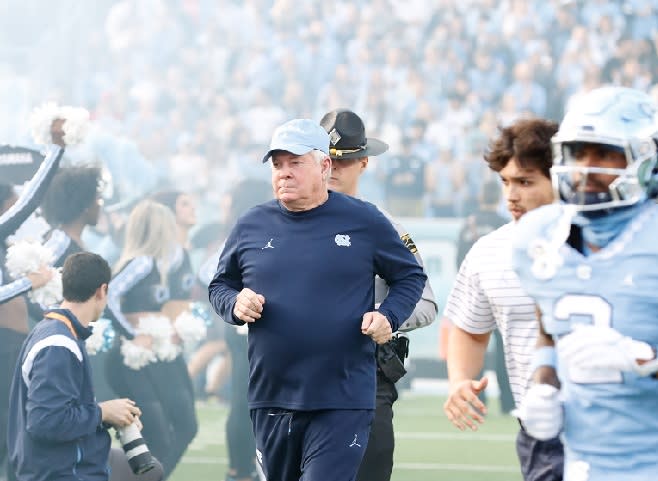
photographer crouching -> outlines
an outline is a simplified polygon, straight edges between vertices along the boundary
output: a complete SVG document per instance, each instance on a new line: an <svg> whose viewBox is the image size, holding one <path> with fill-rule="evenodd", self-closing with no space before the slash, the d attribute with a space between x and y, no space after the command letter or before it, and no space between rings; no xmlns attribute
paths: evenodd
<svg viewBox="0 0 658 481"><path fill-rule="evenodd" d="M93 253L81 252L68 257L64 264L62 273L63 301L59 308L45 311L44 318L31 332L23 344L12 382L10 395L8 436L10 468L18 481L108 481L110 471L108 463L111 442L108 427L115 427L118 431L131 433L130 440L136 445L133 454L140 453L139 460L153 466L155 462L138 434L140 410L131 399L115 399L97 403L95 399L88 356L85 347L85 339L91 335L90 323L97 320L106 307L108 286L111 276L110 267L103 258Z"/></svg>

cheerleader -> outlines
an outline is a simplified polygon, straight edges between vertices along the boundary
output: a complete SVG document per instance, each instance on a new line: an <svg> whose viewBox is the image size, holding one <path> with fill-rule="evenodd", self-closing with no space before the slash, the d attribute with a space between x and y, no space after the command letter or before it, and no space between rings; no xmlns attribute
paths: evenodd
<svg viewBox="0 0 658 481"><path fill-rule="evenodd" d="M6 456L6 433L8 409L9 389L17 357L28 330L26 294L31 290L41 287L51 280L53 273L45 264L37 271L15 279L10 276L6 266L7 240L35 210L40 203L46 190L59 166L63 150L54 145L49 148L41 165L31 180L22 187L20 197L15 195L13 186L6 184L0 184L0 466L2 466ZM13 479L11 472L8 479Z"/></svg>
<svg viewBox="0 0 658 481"><path fill-rule="evenodd" d="M162 313L167 316L174 326L176 340L183 347L183 351L172 361L158 363L152 367L162 383L174 383L181 389L175 393L169 393L166 397L176 396L175 400L164 401L177 406L177 415L172 424L180 439L178 446L180 450L179 457L183 455L185 450L196 434L197 423L194 405L194 387L185 361L184 352L194 347L205 335L206 327L204 321L193 316L192 309L196 279L189 252L189 231L196 223L196 208L194 200L191 196L179 191L163 191L152 196L152 200L165 206L173 213L176 224L176 248L169 264L167 277L169 293L169 298L162 308Z"/></svg>
<svg viewBox="0 0 658 481"><path fill-rule="evenodd" d="M173 376L162 376L174 368L174 361L180 354L181 350L169 319L161 314L163 307L170 298L168 283L169 264L176 247L176 223L173 215L168 208L151 200L143 200L132 210L127 222L123 250L115 268L115 275L110 283L108 297L108 314L120 336L111 351L106 368L108 381L117 394L132 398L142 409L143 437L154 455L161 461L166 477L170 475L197 431L196 420L193 413L193 399L187 394L188 390L174 383ZM181 416L187 416L184 422L179 421ZM190 420L190 404L192 409Z"/></svg>

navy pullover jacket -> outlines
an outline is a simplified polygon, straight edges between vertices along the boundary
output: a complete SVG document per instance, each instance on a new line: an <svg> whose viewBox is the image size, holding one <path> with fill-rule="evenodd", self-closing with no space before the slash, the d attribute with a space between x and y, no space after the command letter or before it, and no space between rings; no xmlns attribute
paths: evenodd
<svg viewBox="0 0 658 481"><path fill-rule="evenodd" d="M95 400L92 383L90 365L83 341L91 334L91 329L83 327L69 310L58 309L50 311L63 315L70 320L77 338L61 320L47 318L38 323L24 342L11 385L8 433L9 460L20 481L106 481L108 477L108 459L110 447L110 436L102 424L101 410Z"/></svg>
<svg viewBox="0 0 658 481"><path fill-rule="evenodd" d="M390 287L389 293L378 309L390 322L394 331L409 317L422 293L426 277L413 255L402 242L394 227L374 205L352 197L330 191L328 200L316 208L302 212L289 212L275 200L253 208L240 218L228 238L219 259L217 271L209 287L209 298L217 313L226 321L233 324L244 324L232 315L238 292L246 287L265 297L262 317L249 325L249 357L250 365L249 408L274 407L297 410L342 409L375 409L375 342L361 332L362 316L374 308L374 275L382 277Z"/></svg>

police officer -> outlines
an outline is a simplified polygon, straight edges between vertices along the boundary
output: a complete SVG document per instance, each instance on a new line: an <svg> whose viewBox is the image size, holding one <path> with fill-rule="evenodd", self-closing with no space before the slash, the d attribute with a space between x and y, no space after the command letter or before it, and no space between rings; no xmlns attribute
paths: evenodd
<svg viewBox="0 0 658 481"><path fill-rule="evenodd" d="M409 338L399 335L390 342L378 348L377 391L375 416L372 425L368 446L358 473L357 481L390 481L393 464L394 440L392 407L398 396L395 383L405 373L403 363ZM376 156L388 151L388 145L378 139L366 137L364 123L356 113L344 108L326 113L320 123L330 135L330 154L332 161L332 169L329 184L330 189L357 197L359 178L368 166L369 156ZM434 321L438 308L428 279L425 285L422 295L410 317L400 326L399 331L408 331L428 325ZM409 234L387 212L382 211L395 227L404 243L415 256L422 267L422 260ZM383 279L377 277L375 281L375 301L377 306L388 294L388 287Z"/></svg>

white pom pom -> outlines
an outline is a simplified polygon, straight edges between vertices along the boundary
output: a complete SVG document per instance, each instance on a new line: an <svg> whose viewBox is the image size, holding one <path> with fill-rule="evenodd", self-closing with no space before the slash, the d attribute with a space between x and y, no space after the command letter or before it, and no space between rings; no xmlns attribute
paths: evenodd
<svg viewBox="0 0 658 481"><path fill-rule="evenodd" d="M37 144L44 145L52 144L51 126L54 119L58 118L59 114L59 108L55 102L48 102L32 110L28 122L33 141Z"/></svg>
<svg viewBox="0 0 658 481"><path fill-rule="evenodd" d="M45 285L39 288L31 290L28 294L28 297L34 302L42 306L49 307L59 304L63 298L63 292L61 272L54 268L53 276Z"/></svg>
<svg viewBox="0 0 658 481"><path fill-rule="evenodd" d="M110 325L110 321L102 318L94 322L91 322L89 326L91 327L92 333L85 341L86 349L89 355L94 355L102 350L105 342L105 331Z"/></svg>
<svg viewBox="0 0 658 481"><path fill-rule="evenodd" d="M63 140L67 146L77 145L83 142L87 134L89 127L89 113L86 109L82 108L67 106L60 107L60 113L59 117L65 120L63 127L64 135Z"/></svg>
<svg viewBox="0 0 658 481"><path fill-rule="evenodd" d="M172 338L174 333L173 327L166 316L153 314L140 317L135 332L136 335L146 335L151 337L152 341L151 350L138 345L131 341L122 339L121 351L124 359L124 364L132 369L140 369L150 363L158 360L165 361L170 361L176 358L181 352L181 348L172 342Z"/></svg>
<svg viewBox="0 0 658 481"><path fill-rule="evenodd" d="M123 357L124 364L128 367L134 370L138 370L157 360L155 353L151 350L138 345L132 341L122 338L120 350Z"/></svg>
<svg viewBox="0 0 658 481"><path fill-rule="evenodd" d="M207 328L204 320L194 315L189 311L184 311L178 315L174 322L174 327L178 335L182 340L186 349L191 349L199 342L205 338L207 334Z"/></svg>
<svg viewBox="0 0 658 481"><path fill-rule="evenodd" d="M159 360L164 361L173 361L181 352L181 347L169 341L170 342L158 344L157 348L156 355Z"/></svg>
<svg viewBox="0 0 658 481"><path fill-rule="evenodd" d="M89 324L92 329L92 333L85 341L85 346L88 354L93 355L97 354L100 350L103 344L103 336L102 334L103 326L98 324L98 322L93 322Z"/></svg>
<svg viewBox="0 0 658 481"><path fill-rule="evenodd" d="M54 262L54 255L50 249L36 242L27 240L22 240L9 247L7 251L6 262L6 266L11 276L16 279L30 273L38 271L43 264L50 265Z"/></svg>
<svg viewBox="0 0 658 481"><path fill-rule="evenodd" d="M136 334L143 334L151 336L153 340L153 351L159 360L170 361L176 358L181 353L181 348L172 342L172 338L174 333L174 329L169 320L166 316L158 315L149 315L139 318Z"/></svg>
<svg viewBox="0 0 658 481"><path fill-rule="evenodd" d="M54 260L54 256L51 250L37 242L26 240L22 240L9 247L6 258L6 266L11 276L16 279L38 271L44 265L51 265ZM62 301L62 286L61 273L56 269L51 279L44 286L30 291L28 297L34 302L47 307L57 304Z"/></svg>
<svg viewBox="0 0 658 481"><path fill-rule="evenodd" d="M45 145L52 144L53 142L51 130L54 119L60 119L64 120L62 127L64 134L63 140L68 147L83 142L88 130L89 124L89 112L84 108L68 106L59 106L53 102L48 102L34 109L30 115L29 122L30 129L33 140L36 144Z"/></svg>

